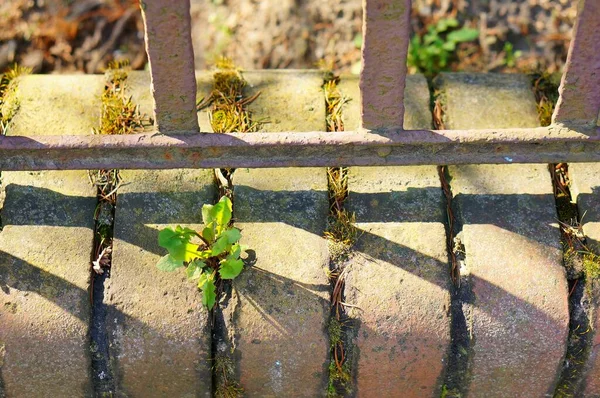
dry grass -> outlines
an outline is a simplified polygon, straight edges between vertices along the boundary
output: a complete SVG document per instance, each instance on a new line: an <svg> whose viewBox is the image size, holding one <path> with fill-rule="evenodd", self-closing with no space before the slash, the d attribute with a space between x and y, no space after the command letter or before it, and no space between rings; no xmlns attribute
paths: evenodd
<svg viewBox="0 0 600 398"><path fill-rule="evenodd" d="M197 109L201 110L210 106L208 113L212 129L216 133L245 132L253 132L258 130L265 121L253 120L252 115L247 106L254 101L260 95L260 91L251 97L244 97L244 89L247 84L240 72L228 58L223 58L216 64L217 70L214 74L214 85L213 90L209 96L200 100L197 105Z"/></svg>
<svg viewBox="0 0 600 398"><path fill-rule="evenodd" d="M102 97L102 104L101 125L96 134L115 135L131 134L142 131L148 126L152 125L153 121L146 115L141 114L139 107L132 101L132 97L126 95L126 88L127 74L129 70L129 64L127 61L110 63L106 74L107 78L105 88Z"/></svg>

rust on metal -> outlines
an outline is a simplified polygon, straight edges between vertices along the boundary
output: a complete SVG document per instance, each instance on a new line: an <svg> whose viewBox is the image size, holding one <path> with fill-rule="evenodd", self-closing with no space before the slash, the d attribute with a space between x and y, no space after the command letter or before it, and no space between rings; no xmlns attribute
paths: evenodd
<svg viewBox="0 0 600 398"><path fill-rule="evenodd" d="M240 133L218 134L210 133L173 135L149 134L102 136L45 136L31 137L19 136L3 137L0 141L0 170L86 169L109 168L136 169L276 167L403 165L478 164L586 162L600 161L600 130L596 128L572 130L562 125L528 129L451 130L420 130L375 132L364 130L353 132L292 132L244 134Z"/></svg>
<svg viewBox="0 0 600 398"><path fill-rule="evenodd" d="M595 125L597 120L600 108L600 0L579 0L578 7L578 15L573 32L573 37L571 41L565 69L559 90L560 96L553 117L553 123L575 123Z"/></svg>
<svg viewBox="0 0 600 398"><path fill-rule="evenodd" d="M362 128L375 130L380 129L403 129L404 108L403 99L407 66L406 62L410 30L410 20L411 0L363 0L363 29L362 68L360 80Z"/></svg>
<svg viewBox="0 0 600 398"><path fill-rule="evenodd" d="M165 133L174 132L199 132L196 112L196 87L194 59L191 37L191 27L190 4L189 0L173 0L169 1L155 0L144 0L140 2L144 22L146 46L152 80L152 88L154 99L154 109L156 125Z"/></svg>

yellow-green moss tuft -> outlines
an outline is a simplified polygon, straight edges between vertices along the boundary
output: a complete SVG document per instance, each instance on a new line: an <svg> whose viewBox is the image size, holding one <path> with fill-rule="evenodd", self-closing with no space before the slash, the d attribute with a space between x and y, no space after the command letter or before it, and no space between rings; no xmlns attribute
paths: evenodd
<svg viewBox="0 0 600 398"><path fill-rule="evenodd" d="M102 96L102 110L100 128L94 132L99 134L112 135L118 135L131 134L143 131L145 127L153 124L151 120L148 116L141 114L139 107L133 102L132 97L126 95L126 83L129 70L129 63L125 61L110 63L106 72L106 84Z"/></svg>
<svg viewBox="0 0 600 398"><path fill-rule="evenodd" d="M260 126L264 121L254 121L251 113L248 109L248 105L256 99L260 94L260 92L253 96L248 98L244 98L244 89L247 84L239 69L235 67L232 61L226 58L222 58L216 65L217 70L214 74L214 78L213 89L209 97L201 99L197 105L197 109L200 110L210 106L208 114L212 129L216 133L245 132L253 132L258 130Z"/></svg>
<svg viewBox="0 0 600 398"><path fill-rule="evenodd" d="M18 78L31 73L31 68L19 66L15 64L4 74L0 80L0 135L5 135L9 126L10 122L16 113L19 107L19 102L16 95L17 92Z"/></svg>

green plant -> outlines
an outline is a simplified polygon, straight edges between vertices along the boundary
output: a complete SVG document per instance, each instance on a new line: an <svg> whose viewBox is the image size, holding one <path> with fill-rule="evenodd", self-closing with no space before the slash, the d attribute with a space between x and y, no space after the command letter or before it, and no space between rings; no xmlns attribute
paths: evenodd
<svg viewBox="0 0 600 398"><path fill-rule="evenodd" d="M232 203L228 197L223 196L216 205L205 204L202 208L202 216L205 227L200 233L185 227L167 228L160 230L158 239L160 246L168 250L169 254L161 258L157 264L158 268L163 271L174 271L181 267L186 267L186 274L189 280L197 280L197 286L202 292L202 302L209 310L213 308L216 301L217 284L219 280L233 279L239 275L243 268L243 261L239 258L245 249L238 243L241 236L240 230L229 225L232 217Z"/></svg>
<svg viewBox="0 0 600 398"><path fill-rule="evenodd" d="M512 68L516 66L516 60L522 56L522 51L518 50L515 51L514 48L513 44L509 42L505 42L503 49L504 53L504 64L510 68Z"/></svg>
<svg viewBox="0 0 600 398"><path fill-rule="evenodd" d="M418 71L427 75L432 75L447 69L458 43L469 42L478 38L480 32L476 29L464 27L458 29L454 29L459 26L459 22L453 18L440 19L435 25L429 25L426 33L422 36L418 35L413 36L410 42L408 56L408 65L412 72Z"/></svg>

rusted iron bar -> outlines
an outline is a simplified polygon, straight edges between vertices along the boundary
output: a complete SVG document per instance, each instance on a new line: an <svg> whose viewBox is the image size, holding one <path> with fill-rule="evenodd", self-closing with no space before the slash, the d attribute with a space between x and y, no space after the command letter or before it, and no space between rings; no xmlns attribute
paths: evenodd
<svg viewBox="0 0 600 398"><path fill-rule="evenodd" d="M190 4L189 0L142 0L140 3L144 22L146 46L152 80L155 120L159 129L164 132L199 132L196 111L196 87L194 59L191 37L191 27Z"/></svg>
<svg viewBox="0 0 600 398"><path fill-rule="evenodd" d="M403 100L404 96L405 78L407 71L407 55L410 32L410 20L411 0L363 0L363 24L362 69L360 79L362 128L375 130L380 129L403 129L404 107Z"/></svg>
<svg viewBox="0 0 600 398"><path fill-rule="evenodd" d="M553 122L587 124L595 126L600 110L600 0L579 0L578 7L578 15L573 32L573 37L571 41L564 74L559 88L560 96L553 117Z"/></svg>
<svg viewBox="0 0 600 398"><path fill-rule="evenodd" d="M533 163L582 162L600 161L600 130L593 128L575 131L561 125L529 129L445 130L400 131L380 133L370 131L344 132L269 133L193 134L170 135L148 134L113 136L41 136L35 137L11 136L0 139L0 170L85 169L108 168L136 169L274 167L381 165Z"/></svg>

